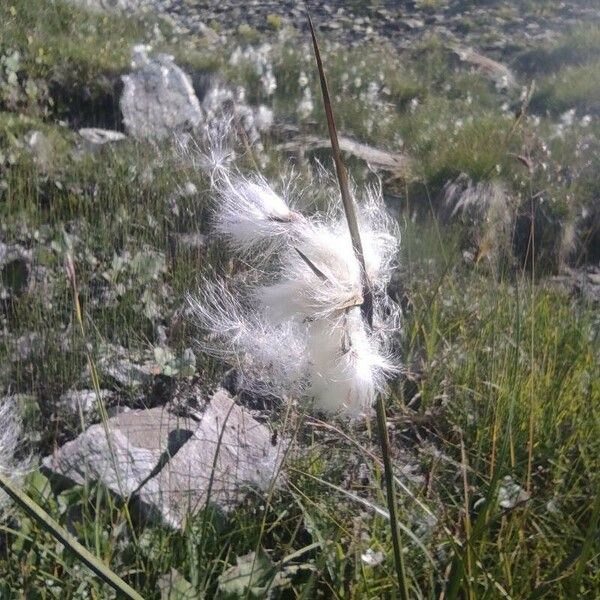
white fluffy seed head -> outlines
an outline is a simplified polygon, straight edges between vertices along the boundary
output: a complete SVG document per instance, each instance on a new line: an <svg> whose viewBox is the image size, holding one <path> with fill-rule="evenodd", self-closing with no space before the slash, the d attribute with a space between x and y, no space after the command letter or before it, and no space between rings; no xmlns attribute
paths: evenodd
<svg viewBox="0 0 600 600"><path fill-rule="evenodd" d="M218 204L214 220L214 231L222 235L234 251L242 255L273 249L281 244L284 238L289 235L297 222L302 219L301 215L291 210L283 199L269 186L262 180L251 181L241 178L232 179L228 172L224 171L217 174L216 185L218 192Z"/></svg>
<svg viewBox="0 0 600 600"><path fill-rule="evenodd" d="M341 215L327 214L318 216L311 220L306 219L288 231L287 245L279 251L280 278L256 290L256 301L265 307L270 318L282 321L289 318L321 318L333 315L342 310L362 303L362 292L361 269L354 253L346 221ZM379 197L371 193L359 213L363 251L368 278L375 293L384 294L393 269L399 243L399 237Z"/></svg>
<svg viewBox="0 0 600 600"><path fill-rule="evenodd" d="M381 189L369 188L364 195L363 201L358 208L358 219L367 272L369 280L375 291L384 291L394 270L398 254L400 242L400 232L397 223L392 220L385 207Z"/></svg>
<svg viewBox="0 0 600 600"><path fill-rule="evenodd" d="M366 327L361 314L362 294L361 268L353 250L347 224L339 205L308 219L291 210L286 202L263 180L249 181L220 169L215 178L218 200L214 222L215 231L223 236L230 248L251 265L250 276L233 284L234 293L229 292L224 285L204 283L199 298L191 305L197 321L206 333L202 344L205 350L232 363L248 375L261 381L257 389L268 389L278 395L287 394L309 398L318 410L356 417L367 413L376 393L383 389L386 376L394 368L386 356L387 340L397 329L398 310L386 296L385 290L393 268L399 240L397 229L388 216L380 193L371 190L357 212L367 272L374 293L375 322L373 330Z"/></svg>
<svg viewBox="0 0 600 600"><path fill-rule="evenodd" d="M201 349L207 353L228 362L246 374L249 387L279 395L288 394L298 394L303 387L303 374L305 370L306 344L306 327L290 321L275 325L262 317L252 306L244 306L227 288L223 281L218 280L213 282L205 281L201 287L202 293L199 298L190 299L190 305L197 325L205 332L205 336L199 343Z"/></svg>
<svg viewBox="0 0 600 600"><path fill-rule="evenodd" d="M263 306L269 318L279 322L290 319L324 318L349 307L362 303L360 268L352 249L348 236L338 235L321 224L307 223L296 231L297 235L280 254L280 276L272 283L258 288L256 294L257 302Z"/></svg>
<svg viewBox="0 0 600 600"><path fill-rule="evenodd" d="M386 372L393 368L381 354L369 335L358 307L345 312L335 320L317 320L311 326L308 349L310 358L310 383L309 394L313 397L315 408L330 413L339 413L345 416L359 416L368 413L376 393L383 390Z"/></svg>

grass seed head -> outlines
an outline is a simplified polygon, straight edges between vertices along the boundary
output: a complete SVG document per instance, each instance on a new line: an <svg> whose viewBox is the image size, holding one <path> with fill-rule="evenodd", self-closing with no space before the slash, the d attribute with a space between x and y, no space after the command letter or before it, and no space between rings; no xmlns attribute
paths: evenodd
<svg viewBox="0 0 600 600"><path fill-rule="evenodd" d="M387 373L394 370L393 361L387 358L388 339L398 330L399 309L390 307L393 302L387 297L386 288L393 269L399 241L398 231L388 216L379 190L369 190L357 212L362 234L366 269L375 295L375 322L372 330L362 320L360 306L363 302L361 268L354 252L338 193L332 192L333 201L326 212L305 216L296 211L261 178L249 179L220 167L213 178L216 195L214 231L221 235L232 251L249 265L249 270L227 282L203 282L198 298L192 300L192 311L205 334L200 345L204 350L240 368L252 388L307 399L319 410L357 417L369 410L376 392L383 389Z"/></svg>

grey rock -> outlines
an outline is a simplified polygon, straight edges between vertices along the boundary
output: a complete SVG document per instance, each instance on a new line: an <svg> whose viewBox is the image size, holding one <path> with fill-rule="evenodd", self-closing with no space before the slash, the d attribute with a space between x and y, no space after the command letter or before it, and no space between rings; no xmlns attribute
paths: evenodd
<svg viewBox="0 0 600 600"><path fill-rule="evenodd" d="M81 128L78 132L79 134L91 147L98 146L119 141L126 139L126 135L121 132L99 128Z"/></svg>
<svg viewBox="0 0 600 600"><path fill-rule="evenodd" d="M401 22L407 27L412 30L421 29L425 27L425 23L422 19L418 18L404 18Z"/></svg>
<svg viewBox="0 0 600 600"><path fill-rule="evenodd" d="M145 356L130 356L126 349L118 345L106 344L101 348L101 355L96 364L98 371L103 379L113 382L119 387L124 387L132 389L138 388L151 382L154 374L153 371L156 367L155 363L149 360L145 360ZM90 376L89 369L85 370L83 378L84 381L89 381Z"/></svg>
<svg viewBox="0 0 600 600"><path fill-rule="evenodd" d="M99 366L102 373L115 380L120 386L135 388L146 384L150 382L152 378L152 371L150 365L145 364L143 365L137 364L125 359L108 359L102 361Z"/></svg>
<svg viewBox="0 0 600 600"><path fill-rule="evenodd" d="M243 498L245 488L251 486L264 491L272 484L279 470L283 456L283 444L272 445L270 431L250 416L244 408L236 404L226 391L220 389L201 410L181 416L161 407L148 410L131 410L108 420L110 447L103 425L93 425L77 438L62 447L54 454L43 459L43 463L47 469L80 484L87 480L100 480L114 492L126 498L135 497L150 513L159 515L174 528L181 527L187 517L210 503L226 513Z"/></svg>
<svg viewBox="0 0 600 600"><path fill-rule="evenodd" d="M251 486L264 491L268 489L279 469L283 454L282 445L272 445L270 432L265 426L259 423L243 408L237 405L225 391L221 390L213 396L191 438L169 463L167 468L163 469L140 490L140 498L147 504L159 506L165 519L174 526L179 526L187 515L204 507L209 501L224 511L234 508L244 496L244 488Z"/></svg>
<svg viewBox="0 0 600 600"><path fill-rule="evenodd" d="M162 432L168 435L169 427L177 427L169 421L169 415L161 409L154 409L147 411L131 411L125 412L109 420L108 425L110 444L102 424L93 425L77 438L61 447L56 453L43 459L44 466L54 472L64 476L82 485L87 479L100 480L113 491L125 497L131 496L150 475L157 464L167 444Z"/></svg>
<svg viewBox="0 0 600 600"><path fill-rule="evenodd" d="M85 417L89 416L97 412L98 404L97 406L98 399L95 390L69 390L60 396L58 405L61 409L67 412L77 414L81 413ZM113 393L107 390L100 390L99 394L100 400L104 403L112 397Z"/></svg>
<svg viewBox="0 0 600 600"><path fill-rule="evenodd" d="M561 274L553 277L550 281L550 285L555 286L575 296L581 297L594 305L600 305L600 266L589 265L581 268L564 268Z"/></svg>
<svg viewBox="0 0 600 600"><path fill-rule="evenodd" d="M120 103L125 126L128 133L137 139L164 139L175 133L188 131L198 126L203 121L203 112L188 75L175 64L171 55L159 54L153 59L148 56L149 47L144 45L136 45L133 50L132 66L135 71L123 77L124 89Z"/></svg>
<svg viewBox="0 0 600 600"><path fill-rule="evenodd" d="M324 31L332 31L340 29L342 26L340 22L336 21L332 21L328 22L322 23L319 26L320 29Z"/></svg>
<svg viewBox="0 0 600 600"><path fill-rule="evenodd" d="M503 479L498 491L498 502L501 507L505 509L510 509L514 508L518 505L528 501L530 498L530 494L514 481L510 475L506 475Z"/></svg>

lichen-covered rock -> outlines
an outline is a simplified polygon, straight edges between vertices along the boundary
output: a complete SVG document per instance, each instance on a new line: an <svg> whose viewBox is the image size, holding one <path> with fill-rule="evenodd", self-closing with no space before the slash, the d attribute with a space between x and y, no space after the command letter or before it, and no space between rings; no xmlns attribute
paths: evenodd
<svg viewBox="0 0 600 600"><path fill-rule="evenodd" d="M108 420L110 445L103 424L93 425L76 439L66 444L54 454L45 458L43 464L51 471L81 484L88 480L100 480L116 493L126 497L135 497L152 513L157 513L173 527L180 527L187 516L210 504L226 512L238 503L248 485L266 491L277 474L283 457L283 444L272 444L270 431L259 423L224 390L219 390L201 409L186 416L179 416L165 408L157 408L124 412Z"/></svg>
<svg viewBox="0 0 600 600"><path fill-rule="evenodd" d="M136 45L133 50L132 62L133 72L123 77L124 89L120 102L124 123L128 133L138 139L151 139L158 140L166 138L172 134L193 129L199 125L203 119L203 112L188 75L175 64L172 56L165 54L159 54L152 58L148 56L149 47L144 45Z"/></svg>

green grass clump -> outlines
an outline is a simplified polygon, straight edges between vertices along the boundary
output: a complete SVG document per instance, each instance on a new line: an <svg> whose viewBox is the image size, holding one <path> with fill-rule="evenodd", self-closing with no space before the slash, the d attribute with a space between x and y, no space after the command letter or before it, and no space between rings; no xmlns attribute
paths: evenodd
<svg viewBox="0 0 600 600"><path fill-rule="evenodd" d="M597 23L588 23L575 27L548 47L534 49L526 52L517 58L516 64L519 69L530 77L541 76L538 89L532 100L532 108L538 112L548 111L554 115L574 108L581 113L587 112L598 113L600 106L600 89L597 84L600 73L600 28Z"/></svg>
<svg viewBox="0 0 600 600"><path fill-rule="evenodd" d="M49 3L34 0L30 2L15 0L2 4L3 27L1 40L3 49L11 48L22 53L25 68L32 77L41 77L47 75L49 69L65 75L71 66L80 69L69 74L75 80L87 83L91 77L108 72L117 73L129 60L128 49L132 39L142 39L146 36L144 22L109 14L94 14L62 1Z"/></svg>
<svg viewBox="0 0 600 600"><path fill-rule="evenodd" d="M424 176L431 183L444 182L454 178L461 173L465 173L475 181L489 179L507 164L507 135L511 124L504 118L489 114L472 118L440 120L432 126L427 137L417 138L414 149L415 154L422 156ZM428 112L426 107L424 111L432 122L434 111Z"/></svg>
<svg viewBox="0 0 600 600"><path fill-rule="evenodd" d="M557 73L540 82L539 89L532 100L532 108L538 111L547 110L554 114L558 114L574 108L581 114L590 112L596 114L600 113L600 61L593 61L580 66L569 66L564 68Z"/></svg>
<svg viewBox="0 0 600 600"><path fill-rule="evenodd" d="M515 62L518 69L530 76L552 73L567 65L581 65L596 59L600 58L600 26L594 22L583 25L579 25L553 43L544 47L531 49L518 56Z"/></svg>
<svg viewBox="0 0 600 600"><path fill-rule="evenodd" d="M431 292L431 280L421 271L417 299L409 336L423 339L417 346L426 349L419 357L424 371L421 399L430 408L447 405L456 431L437 429L439 436L455 438L454 460L469 466L467 501L473 526L470 550L465 550L452 575L461 579L460 589L479 597L491 592L494 581L511 584L506 589L512 597L526 598L538 588L551 589L554 596L568 598L581 585L583 590L597 585L591 555L579 556L593 535L587 525L599 516L592 502L581 507L578 501L598 485L591 446L595 446L597 421L588 419L589 406L598 398L597 373L598 324L591 306L583 309L562 295L522 281L515 285L495 284L472 273L466 286L458 270L452 269ZM489 491L508 474L532 494L524 506L507 512L486 513ZM565 572L564 558L568 555L574 577L561 583L544 584L545 577L536 578L532 567ZM562 544L567 537L577 549L572 555ZM592 562L576 570L577 561L591 558ZM471 587L465 569L470 569L476 583ZM529 542L522 546L518 540L523 535ZM463 458L459 447L463 443L467 451ZM582 456L576 448L590 448ZM447 502L460 506L455 497Z"/></svg>
<svg viewBox="0 0 600 600"><path fill-rule="evenodd" d="M541 275L567 264L597 260L600 133L596 122L581 122L584 111L597 112L597 27L589 25L546 50L548 65L531 106L540 116L515 117L519 92L498 92L480 75L456 66L441 39L425 38L404 53L379 42L351 50L323 41L324 58L340 132L380 148L408 153L416 164L409 178L384 183L385 198L400 221L402 240L398 285L389 291L405 305L403 333L394 343L404 368L385 398L398 490L398 504L410 591L414 598L594 598L599 596L600 454L600 327L597 304L569 294ZM70 3L11 0L0 5L0 241L31 252L34 271L29 284L0 299L0 395L20 394L34 449L44 456L82 431L79 416L60 411L59 397L69 389L91 389L87 356L100 368L100 384L122 404L165 403L160 390L217 382L228 366L199 354L188 364L198 334L182 316L186 300L208 270L229 277L242 266L225 256L215 239L191 249L178 246L179 235L207 234L210 216L209 178L171 149L127 140L88 153L70 125L100 123L116 100L115 83L128 67L132 42L148 41L146 26L139 20L83 11ZM25 492L148 600L187 598L388 598L398 591L375 422L351 424L304 414L302 405L269 411L268 425L292 443L282 487L267 495L251 491L230 515L202 509L179 532L144 518L96 482L63 487L36 470L26 480ZM243 31L226 50L194 38L160 43L193 77L212 70L247 88L249 101L274 108L279 125L297 126L299 132L327 137L309 42L283 30L270 55L278 88L268 97L252 60L229 64L234 45L262 41L258 31ZM30 518L15 510L0 528L0 598L113 598L112 593ZM513 254L502 263L481 248L495 222L486 210L449 219L443 202L445 184L462 175L473 184L499 183L507 193L505 247ZM312 165L274 151L281 135L266 136L260 171L272 181L295 166L297 190L310 183ZM137 388L115 382L101 367L117 350L134 363L150 362L156 375ZM297 114L303 73L314 97L315 111L304 119ZM65 262L74 262L84 333L78 327ZM359 182L373 177L357 160L350 171ZM571 125L554 118L572 107L578 111ZM553 10L523 1L519 11ZM326 191L306 201L324 207ZM96 109L79 104L89 91ZM569 226L577 232L569 247ZM506 19L516 10L503 6ZM253 161L245 154L242 170Z"/></svg>
<svg viewBox="0 0 600 600"><path fill-rule="evenodd" d="M147 41L147 29L141 21L109 14L97 15L81 9L71 3L61 1L49 3L38 0L13 0L0 5L0 56L3 60L5 71L15 73L10 87L5 86L0 102L9 108L18 108L42 116L54 114L63 118L68 110L113 111L108 105L115 102L114 89L129 61L131 43Z"/></svg>

